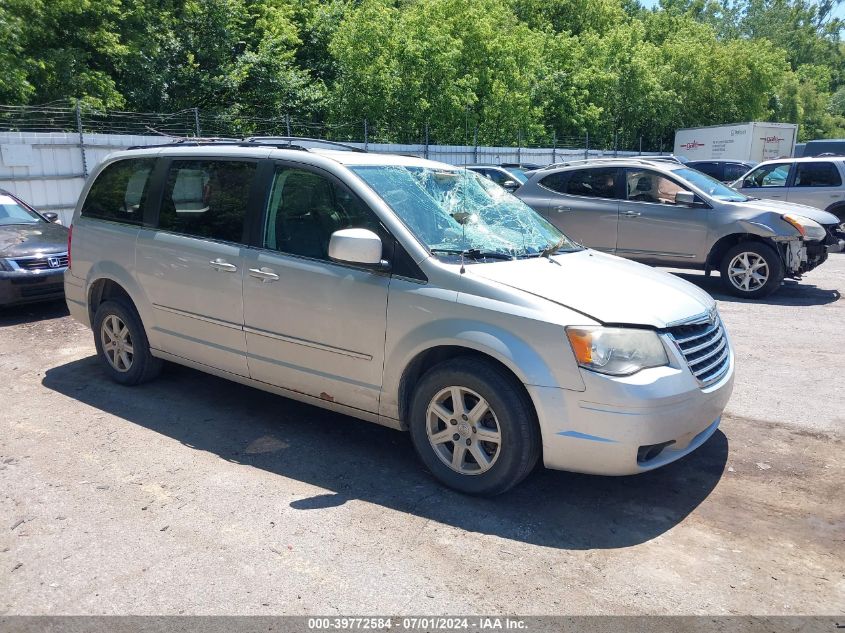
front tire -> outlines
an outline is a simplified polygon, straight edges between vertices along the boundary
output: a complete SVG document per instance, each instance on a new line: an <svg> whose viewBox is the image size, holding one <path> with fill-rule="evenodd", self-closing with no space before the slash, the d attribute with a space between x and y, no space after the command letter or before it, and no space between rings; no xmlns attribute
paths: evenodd
<svg viewBox="0 0 845 633"><path fill-rule="evenodd" d="M510 374L492 363L474 357L459 357L442 363L429 370L421 379L415 391L411 407L409 425L412 442L420 458L435 477L448 487L468 494L493 495L503 493L523 480L535 466L541 453L540 433L532 403L522 387Z"/></svg>
<svg viewBox="0 0 845 633"><path fill-rule="evenodd" d="M93 327L96 350L108 376L116 382L126 385L137 385L151 380L158 376L163 366L163 361L152 356L146 335L139 316L133 306L119 299L111 299L100 304L94 316Z"/></svg>
<svg viewBox="0 0 845 633"><path fill-rule="evenodd" d="M752 299L759 299L767 296L779 288L784 278L784 264L776 251L770 246L761 242L745 241L736 245L727 251L723 257L720 267L720 275L726 290L736 296Z"/></svg>

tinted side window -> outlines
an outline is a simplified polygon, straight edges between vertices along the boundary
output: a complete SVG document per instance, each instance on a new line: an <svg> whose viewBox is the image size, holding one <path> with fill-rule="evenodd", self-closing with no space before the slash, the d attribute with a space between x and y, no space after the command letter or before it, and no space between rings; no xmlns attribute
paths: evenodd
<svg viewBox="0 0 845 633"><path fill-rule="evenodd" d="M748 167L746 165L729 163L724 165L724 180L727 181L732 182L740 178L748 171Z"/></svg>
<svg viewBox="0 0 845 633"><path fill-rule="evenodd" d="M545 177L538 183L546 188L559 193L565 193L565 186L569 172L558 172Z"/></svg>
<svg viewBox="0 0 845 633"><path fill-rule="evenodd" d="M695 169L718 180L722 180L722 165L717 163L707 162L705 163L696 163L694 166Z"/></svg>
<svg viewBox="0 0 845 633"><path fill-rule="evenodd" d="M161 206L158 225L160 229L188 235L232 242L241 242L250 189L256 173L257 163L251 162L212 160L177 160L171 164Z"/></svg>
<svg viewBox="0 0 845 633"><path fill-rule="evenodd" d="M566 184L564 193L572 195L607 198L616 198L616 180L617 170L614 168L596 169L578 170L570 173L570 176Z"/></svg>
<svg viewBox="0 0 845 633"><path fill-rule="evenodd" d="M86 198L81 211L81 216L110 220L123 223L138 225L143 223L143 208L149 188L150 176L156 159L131 159L116 162L106 167L95 180Z"/></svg>
<svg viewBox="0 0 845 633"><path fill-rule="evenodd" d="M809 163L796 163L796 175L794 183L794 187L834 187L842 185L841 177L835 165L830 162L811 162Z"/></svg>
<svg viewBox="0 0 845 633"><path fill-rule="evenodd" d="M328 245L332 232L345 228L366 228L380 233L380 223L374 213L351 192L320 175L306 170L281 167L275 173L267 211L263 246L267 248L290 254L328 260Z"/></svg>

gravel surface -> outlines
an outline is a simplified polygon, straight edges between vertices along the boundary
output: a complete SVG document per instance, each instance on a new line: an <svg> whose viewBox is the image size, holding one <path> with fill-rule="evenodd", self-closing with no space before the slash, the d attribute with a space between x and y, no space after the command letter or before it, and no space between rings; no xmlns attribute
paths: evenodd
<svg viewBox="0 0 845 633"><path fill-rule="evenodd" d="M540 471L515 490L492 500L468 498L441 488L422 471L404 434L277 397L181 367L171 366L157 382L128 389L106 381L95 358L91 332L69 318L61 303L0 310L0 614L647 614L845 614L844 390L845 255L834 255L825 265L761 303L742 303L718 293L718 279L683 273L716 296L737 352L737 383L720 430L698 452L668 467L638 477L610 478Z"/></svg>

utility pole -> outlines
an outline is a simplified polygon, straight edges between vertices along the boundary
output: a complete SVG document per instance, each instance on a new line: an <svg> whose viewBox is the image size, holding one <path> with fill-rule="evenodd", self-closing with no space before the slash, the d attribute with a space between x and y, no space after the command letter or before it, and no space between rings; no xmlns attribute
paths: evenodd
<svg viewBox="0 0 845 633"><path fill-rule="evenodd" d="M197 107L194 107L193 110L194 115L195 131L196 137L201 137L201 131L199 115L199 111Z"/></svg>
<svg viewBox="0 0 845 633"><path fill-rule="evenodd" d="M292 136L291 133L291 127L290 118L289 114L286 114L285 117L287 135L288 137Z"/></svg>
<svg viewBox="0 0 845 633"><path fill-rule="evenodd" d="M427 160L429 157L429 126L428 121L425 125L425 141L424 156Z"/></svg>
<svg viewBox="0 0 845 633"><path fill-rule="evenodd" d="M368 148L368 120L365 118L363 122L364 128L363 126L364 132L364 150L366 151Z"/></svg>
<svg viewBox="0 0 845 633"><path fill-rule="evenodd" d="M589 159L589 133L588 130L585 134L585 148L584 159L587 160Z"/></svg>

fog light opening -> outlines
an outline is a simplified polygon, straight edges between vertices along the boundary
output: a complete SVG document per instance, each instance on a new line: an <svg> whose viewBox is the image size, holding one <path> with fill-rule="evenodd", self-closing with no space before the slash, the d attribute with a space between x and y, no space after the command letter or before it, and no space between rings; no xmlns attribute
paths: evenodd
<svg viewBox="0 0 845 633"><path fill-rule="evenodd" d="M669 441L657 444L640 446L637 453L637 460L638 464L643 464L657 458L663 451L667 447L675 443L675 440Z"/></svg>

